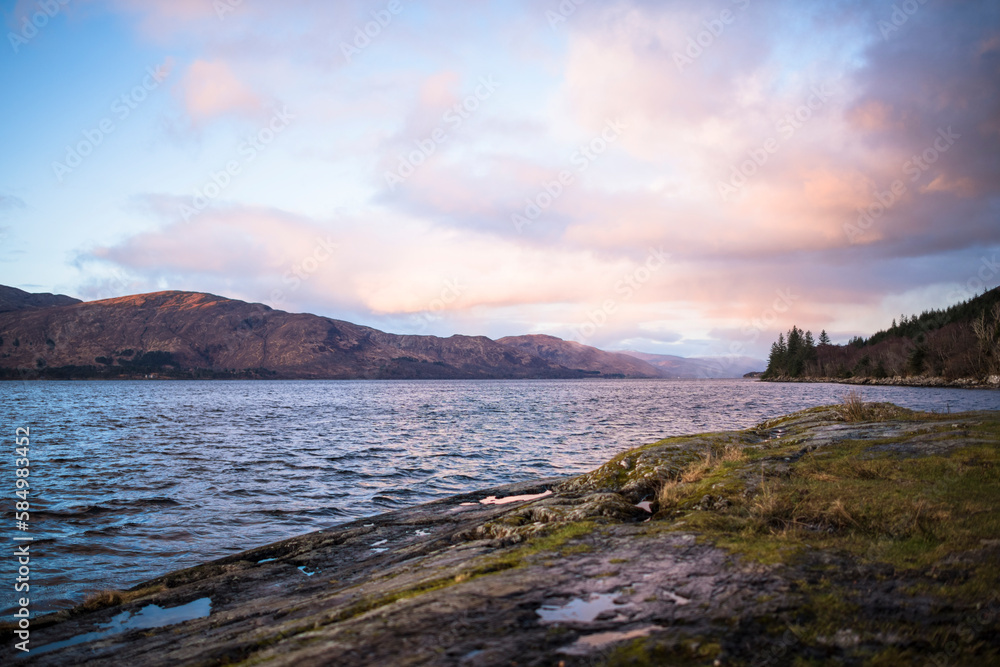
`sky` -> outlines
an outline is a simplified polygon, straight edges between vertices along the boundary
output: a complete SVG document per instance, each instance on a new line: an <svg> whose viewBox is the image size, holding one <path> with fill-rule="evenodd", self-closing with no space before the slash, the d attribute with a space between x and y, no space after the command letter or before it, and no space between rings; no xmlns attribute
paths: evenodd
<svg viewBox="0 0 1000 667"><path fill-rule="evenodd" d="M892 318L965 300L1000 282L1000 2L950 0L706 0L362 1L284 0L1 0L6 37L0 48L3 121L0 128L0 284L91 300L159 290L200 291L343 319L397 333L490 336L545 333L607 349L693 356L766 354L771 342L794 324L842 341L887 327Z"/></svg>

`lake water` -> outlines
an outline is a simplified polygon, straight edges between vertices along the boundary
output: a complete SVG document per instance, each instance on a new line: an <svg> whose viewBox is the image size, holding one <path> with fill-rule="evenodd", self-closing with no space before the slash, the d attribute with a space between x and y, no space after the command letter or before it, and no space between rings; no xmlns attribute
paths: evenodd
<svg viewBox="0 0 1000 667"><path fill-rule="evenodd" d="M0 382L0 408L8 446L0 466L6 557L0 559L0 610L12 608L17 564L12 555L15 535L31 535L31 599L34 612L65 608L95 590L128 587L163 573L320 528L465 491L511 482L589 471L622 450L671 435L749 427L761 421L807 407L836 403L850 388L831 384L775 384L744 380L563 380L555 381L470 381ZM1000 391L888 387L864 387L864 400L886 400L911 408L942 412L1000 408ZM30 531L14 530L14 429L25 425L31 427Z"/></svg>

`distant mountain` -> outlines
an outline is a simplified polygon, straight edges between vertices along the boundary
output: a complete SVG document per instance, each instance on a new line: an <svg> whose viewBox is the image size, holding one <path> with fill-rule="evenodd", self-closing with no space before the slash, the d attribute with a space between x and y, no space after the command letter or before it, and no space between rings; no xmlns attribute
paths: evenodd
<svg viewBox="0 0 1000 667"><path fill-rule="evenodd" d="M608 352L573 341L566 341L556 337L547 335L522 335L500 338L497 342L568 368L584 369L592 373L609 376L614 375L638 378L654 378L663 377L663 373L656 367L632 356L620 353Z"/></svg>
<svg viewBox="0 0 1000 667"><path fill-rule="evenodd" d="M56 295L48 293L33 294L16 288L0 285L0 313L18 310L75 304L81 301L65 295Z"/></svg>
<svg viewBox="0 0 1000 667"><path fill-rule="evenodd" d="M716 378L739 378L750 372L759 371L767 365L765 360L743 356L703 357L686 358L677 356L645 353L634 351L624 351L619 354L630 356L643 361L657 368L660 372L662 377L711 379Z"/></svg>
<svg viewBox="0 0 1000 667"><path fill-rule="evenodd" d="M575 355L563 355L564 364L523 348L523 340L507 344L484 337L455 335L450 337L395 335L331 318L273 310L269 307L202 293L169 291L88 302L48 295L30 295L5 287L8 302L21 308L0 313L0 376L65 378L96 377L114 378L152 375L171 377L249 377L350 379L373 378L512 378L653 377L656 370L631 358L553 339L535 350L547 354L561 343L575 350Z"/></svg>

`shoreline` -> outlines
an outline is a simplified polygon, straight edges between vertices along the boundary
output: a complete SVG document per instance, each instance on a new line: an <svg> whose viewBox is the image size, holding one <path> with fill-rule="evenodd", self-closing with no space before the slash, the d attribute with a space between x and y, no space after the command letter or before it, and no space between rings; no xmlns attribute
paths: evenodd
<svg viewBox="0 0 1000 667"><path fill-rule="evenodd" d="M761 382L780 383L820 383L866 386L888 386L971 389L1000 389L1000 378L994 381L980 381L973 378L958 378L949 380L942 377L928 376L906 377L897 376L885 378L862 377L858 378L808 377L792 378L788 377L770 378L758 378Z"/></svg>
<svg viewBox="0 0 1000 667"><path fill-rule="evenodd" d="M869 402L860 415L849 415L843 406L811 408L742 430L679 436L624 451L590 473L510 484L450 497L313 532L156 577L127 591L106 592L70 609L32 619L30 664L267 665L383 665L406 658L416 664L492 667L518 656L526 664L744 664L802 654L816 661L907 662L947 651L949 634L961 629L960 660L983 663L1000 658L1000 597L995 563L1000 557L994 469L1000 467L1000 410L937 415ZM171 622L128 626L129 621L177 609ZM960 490L959 495L927 496L928 473L938 488ZM113 618L124 632L106 632Z"/></svg>

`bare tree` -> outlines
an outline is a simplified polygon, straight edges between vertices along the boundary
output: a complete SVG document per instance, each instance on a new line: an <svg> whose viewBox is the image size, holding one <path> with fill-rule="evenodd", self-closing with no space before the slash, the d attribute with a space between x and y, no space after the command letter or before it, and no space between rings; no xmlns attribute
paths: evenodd
<svg viewBox="0 0 1000 667"><path fill-rule="evenodd" d="M979 318L973 321L973 330L977 338L979 357L979 370L982 375L987 376L1000 375L1000 302L997 302L989 311L985 311Z"/></svg>

